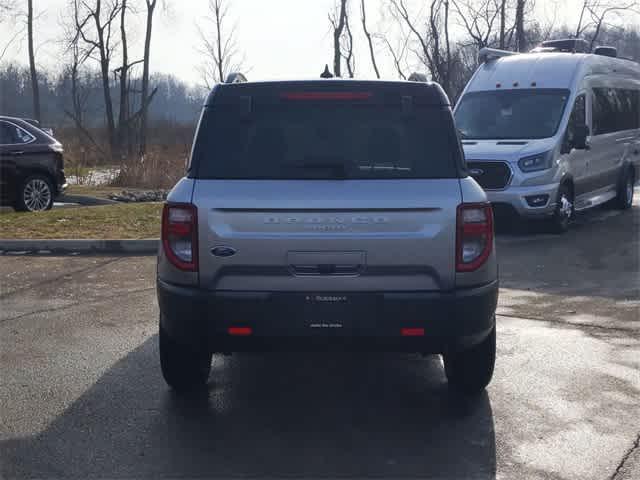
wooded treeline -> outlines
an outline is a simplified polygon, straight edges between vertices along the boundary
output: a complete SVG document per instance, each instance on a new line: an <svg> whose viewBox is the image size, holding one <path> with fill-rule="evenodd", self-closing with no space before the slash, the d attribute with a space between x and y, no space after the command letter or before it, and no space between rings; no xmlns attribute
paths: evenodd
<svg viewBox="0 0 640 480"><path fill-rule="evenodd" d="M334 7L328 15L333 41L332 49L333 71L336 76L357 76L358 64L368 64L378 78L386 76L379 68L383 59L395 68L391 76L406 79L413 72L426 73L427 77L441 84L454 102L477 67L477 56L480 48L489 47L521 52L528 51L545 40L559 38L584 38L592 48L601 45L616 46L620 56L640 62L640 24L628 24L628 18L636 18L640 11L640 0L583 0L572 24L562 25L536 18L534 0L428 0L418 4L405 0L385 0L378 2L363 0L335 0ZM368 25L368 12L372 6L381 4L383 25ZM354 54L354 42L362 42L369 52L364 58L356 58ZM354 24L361 27L356 31Z"/></svg>
<svg viewBox="0 0 640 480"><path fill-rule="evenodd" d="M149 106L149 121L153 122L172 123L184 125L192 125L200 111L206 92L203 88L191 86L173 75L161 74L151 74L149 82L157 90ZM39 88L41 109L41 118L44 126L55 128L74 127L74 119L66 112L73 108L72 81L70 73L66 71L56 76L39 71L37 76ZM0 112L5 115L27 117L32 118L32 97L29 67L15 64L6 64L0 71ZM76 80L79 100L81 101L82 125L89 129L101 127L105 124L102 85L98 72L85 71ZM111 87L111 97L119 104L119 86L112 82ZM134 77L130 82L139 85L141 79ZM139 101L137 93L133 98L135 104Z"/></svg>
<svg viewBox="0 0 640 480"><path fill-rule="evenodd" d="M0 113L38 119L57 130L64 129L67 135L101 161L119 163L131 158L143 158L147 152L150 132L158 132L158 125L180 125L193 128L206 91L232 72L243 68L245 59L236 27L243 20L234 16L234 0L208 0L208 16L197 22L201 45L191 47L200 52L201 62L193 68L201 73L201 87L190 87L173 75L151 74L154 18L165 13L172 0L68 0L62 24L60 74L39 70L34 42L37 38L38 7L43 0L0 0L0 22L22 24L28 47L24 66L4 63L0 71ZM327 62L336 76L355 77L361 72L381 78L407 78L416 71L441 84L454 102L477 66L477 51L486 46L526 52L547 38L584 37L592 46L609 45L617 47L620 55L640 61L640 25L627 25L626 15L640 13L640 0L583 0L572 25L558 25L534 17L534 0L428 0L421 2L406 0L335 0L327 18L318 18L330 30L331 48L326 57L318 59L318 67ZM128 29L136 18L144 25L142 44L131 46ZM0 59L11 45L0 46Z"/></svg>

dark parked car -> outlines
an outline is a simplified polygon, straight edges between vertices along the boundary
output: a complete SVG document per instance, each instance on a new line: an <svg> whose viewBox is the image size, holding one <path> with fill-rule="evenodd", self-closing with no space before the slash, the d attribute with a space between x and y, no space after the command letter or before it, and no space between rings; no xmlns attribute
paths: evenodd
<svg viewBox="0 0 640 480"><path fill-rule="evenodd" d="M63 166L63 147L58 141L39 128L24 120L0 115L0 203L5 206L11 206L20 211L41 211L51 209L54 199L61 194L66 187L66 182Z"/></svg>

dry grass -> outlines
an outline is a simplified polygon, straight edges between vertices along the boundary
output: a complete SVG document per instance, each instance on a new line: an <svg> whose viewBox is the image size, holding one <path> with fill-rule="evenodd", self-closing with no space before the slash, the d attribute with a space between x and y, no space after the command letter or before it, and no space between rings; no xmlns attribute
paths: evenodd
<svg viewBox="0 0 640 480"><path fill-rule="evenodd" d="M0 236L4 239L133 239L158 238L160 234L160 224L162 203L131 203L99 206L56 209L44 212L34 213L10 212L0 214Z"/></svg>
<svg viewBox="0 0 640 480"><path fill-rule="evenodd" d="M133 187L152 189L167 189L173 187L185 173L186 160L188 154L183 147L177 145L170 147L160 147L151 149L144 158L136 157L131 157L121 163L119 173L111 183L112 186Z"/></svg>
<svg viewBox="0 0 640 480"><path fill-rule="evenodd" d="M110 185L125 187L135 187L147 189L164 189L172 187L184 174L186 162L190 152L195 125L182 125L160 122L151 126L148 133L147 152L143 159L137 153L137 145L134 141L123 158L110 157L106 130L102 128L92 129L87 133L91 136L91 141L86 134L71 128L64 128L56 131L56 136L64 144L65 171L68 176L75 176L78 183L88 185L95 184L96 180L91 173L97 170L112 169L120 172L110 179ZM134 138L135 134L133 130L128 133Z"/></svg>

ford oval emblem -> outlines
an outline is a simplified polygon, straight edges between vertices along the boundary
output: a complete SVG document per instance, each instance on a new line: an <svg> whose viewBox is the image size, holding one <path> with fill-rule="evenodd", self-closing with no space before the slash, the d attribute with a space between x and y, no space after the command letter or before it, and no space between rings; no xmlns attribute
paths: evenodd
<svg viewBox="0 0 640 480"><path fill-rule="evenodd" d="M474 177L478 177L483 175L485 171L479 168L474 168L469 170L470 175Z"/></svg>
<svg viewBox="0 0 640 480"><path fill-rule="evenodd" d="M219 246L212 249L211 252L214 256L221 257L229 257L234 255L238 252L234 248L226 246Z"/></svg>

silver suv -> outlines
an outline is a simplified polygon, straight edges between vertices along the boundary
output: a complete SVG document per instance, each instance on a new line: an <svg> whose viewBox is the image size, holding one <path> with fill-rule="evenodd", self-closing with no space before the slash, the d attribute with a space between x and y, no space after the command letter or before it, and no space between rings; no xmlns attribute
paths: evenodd
<svg viewBox="0 0 640 480"><path fill-rule="evenodd" d="M464 394L482 391L492 378L495 356L495 313L498 291L492 211L484 192L468 174L447 97L439 86L432 83L331 80L286 82L230 83L217 85L208 97L199 122L187 174L173 189L164 208L157 285L160 314L160 351L162 372L169 385L181 392L207 383L213 353L327 350L369 350L442 354L449 385Z"/></svg>

